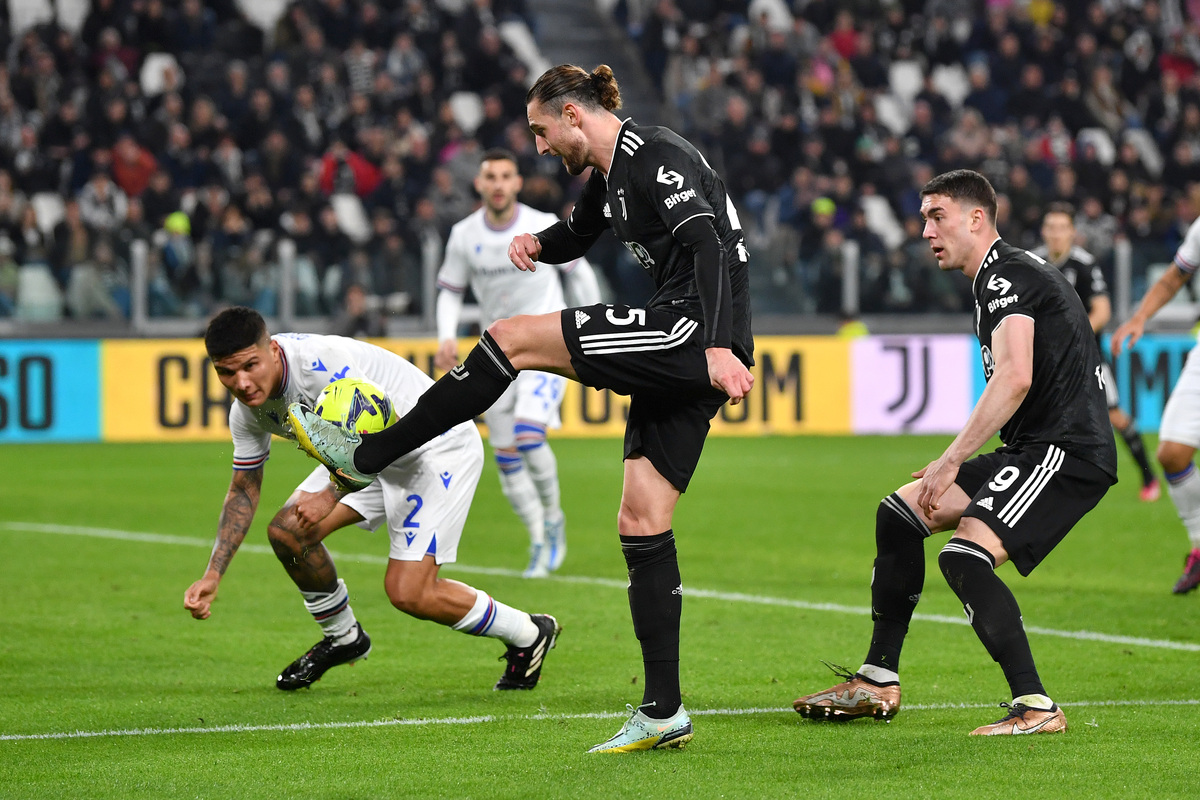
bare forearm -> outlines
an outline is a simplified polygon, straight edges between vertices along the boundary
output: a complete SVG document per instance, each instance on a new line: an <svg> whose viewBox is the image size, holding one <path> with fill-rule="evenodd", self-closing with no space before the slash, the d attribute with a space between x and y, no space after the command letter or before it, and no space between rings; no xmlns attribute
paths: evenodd
<svg viewBox="0 0 1200 800"><path fill-rule="evenodd" d="M1187 282L1190 276L1181 270L1173 263L1156 283L1149 290L1132 316L1143 324L1147 321L1172 299Z"/></svg>
<svg viewBox="0 0 1200 800"><path fill-rule="evenodd" d="M1027 382L1015 376L1005 375L998 369L987 385L963 429L947 449L946 453L955 464L962 464L987 443L1013 415L1020 406L1028 392L1029 386Z"/></svg>
<svg viewBox="0 0 1200 800"><path fill-rule="evenodd" d="M222 576L250 528L259 500L262 476L262 470L251 470L246 476L236 473L226 497L219 522L217 538L209 560L208 570Z"/></svg>

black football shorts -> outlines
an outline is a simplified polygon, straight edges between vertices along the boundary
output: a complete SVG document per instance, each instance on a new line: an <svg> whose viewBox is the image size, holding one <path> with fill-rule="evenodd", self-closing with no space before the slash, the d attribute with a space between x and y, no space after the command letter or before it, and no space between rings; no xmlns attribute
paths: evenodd
<svg viewBox="0 0 1200 800"><path fill-rule="evenodd" d="M624 446L625 458L640 454L648 459L677 490L685 491L698 462L712 419L729 397L711 386L703 343L703 326L697 321L663 309L647 309L618 305L597 304L593 306L564 309L561 313L562 330L574 370L583 384L631 396Z"/></svg>
<svg viewBox="0 0 1200 800"><path fill-rule="evenodd" d="M1053 444L1038 444L1016 448L1005 448L970 459L960 467L955 483L972 498L962 516L976 518L987 524L1000 539L1018 571L1027 576L1053 549L1082 517L1098 503L1115 480L1098 466L1068 454Z"/></svg>

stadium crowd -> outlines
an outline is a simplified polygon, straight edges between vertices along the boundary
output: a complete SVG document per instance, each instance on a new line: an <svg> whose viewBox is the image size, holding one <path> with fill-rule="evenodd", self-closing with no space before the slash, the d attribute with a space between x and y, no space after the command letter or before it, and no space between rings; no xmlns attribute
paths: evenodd
<svg viewBox="0 0 1200 800"><path fill-rule="evenodd" d="M498 32L507 20L535 26L521 0L292 0L274 26L264 31L245 17L234 0L95 0L77 32L49 22L16 32L0 18L0 42L8 56L0 70L0 315L14 313L19 265L48 264L68 316L121 318L129 315L132 243L149 241L149 313L203 317L221 304L246 303L271 316L280 305L280 241L295 243L295 309L301 314L360 313L364 298L395 297L394 311L420 312L424 261L436 260L451 225L475 206L471 182L482 150L499 145L516 151L527 183L522 200L558 212L578 187L553 159L538 158L526 128L524 100L530 69ZM935 173L955 167L976 167L1001 193L999 229L1009 242L1033 247L1046 203L1068 200L1077 208L1082 244L1108 265L1118 238L1130 241L1138 265L1167 260L1200 205L1200 24L1179 0L1011 1L1000 0L794 0L619 0L613 12L638 44L646 68L678 118L667 121L702 147L728 182L753 249L756 311L837 312L848 242L857 244L861 312L964 312L971 304L968 287L932 268L917 212L919 188ZM617 289L634 268L615 248L594 259Z"/></svg>

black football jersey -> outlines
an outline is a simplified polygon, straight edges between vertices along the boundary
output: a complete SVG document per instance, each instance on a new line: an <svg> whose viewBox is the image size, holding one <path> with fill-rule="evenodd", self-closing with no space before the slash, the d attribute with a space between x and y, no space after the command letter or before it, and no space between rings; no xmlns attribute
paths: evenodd
<svg viewBox="0 0 1200 800"><path fill-rule="evenodd" d="M1051 261L1048 250L1044 244L1033 252L1061 271L1063 275L1076 291L1086 310L1090 311L1093 299L1100 296L1109 297L1109 291L1100 265L1090 253L1081 247L1073 246L1059 262ZM1099 343L1099 334L1095 335Z"/></svg>
<svg viewBox="0 0 1200 800"><path fill-rule="evenodd" d="M1036 255L996 239L971 285L976 303L976 327L986 379L991 379L995 364L991 348L993 332L1005 318L1019 314L1034 320L1033 382L1022 404L1000 431L1000 438L1006 446L1050 443L1116 477L1116 451L1108 414L1099 349L1080 298L1061 272Z"/></svg>
<svg viewBox="0 0 1200 800"><path fill-rule="evenodd" d="M669 129L656 126L637 126L628 118L621 127L607 177L594 169L566 223L574 233L589 237L608 227L653 278L657 291L645 306L670 309L704 323L692 254L673 235L681 224L697 216L711 217L720 240L730 277L732 316L732 351L747 365L753 364L748 279L748 255L736 209L727 196L722 180L692 144Z"/></svg>

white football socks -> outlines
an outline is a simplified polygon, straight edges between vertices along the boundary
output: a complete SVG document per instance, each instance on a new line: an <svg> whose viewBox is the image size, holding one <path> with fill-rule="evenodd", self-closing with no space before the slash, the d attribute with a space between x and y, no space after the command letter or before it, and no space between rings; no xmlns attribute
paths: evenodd
<svg viewBox="0 0 1200 800"><path fill-rule="evenodd" d="M544 519L549 522L557 522L562 519L561 501L556 458L549 445L544 442L537 446L521 450L521 454L536 487L544 512Z"/></svg>
<svg viewBox="0 0 1200 800"><path fill-rule="evenodd" d="M515 512L527 529L531 542L535 546L545 542L543 506L530 471L524 467L524 459L519 455L510 455L497 450L496 457L502 490Z"/></svg>
<svg viewBox="0 0 1200 800"><path fill-rule="evenodd" d="M1168 492L1186 529L1192 548L1200 548L1200 473L1193 462L1182 474L1168 475Z"/></svg>
<svg viewBox="0 0 1200 800"><path fill-rule="evenodd" d="M485 592L476 590L477 594L473 607L464 617L452 626L455 630L472 635L496 638L516 647L526 647L536 641L539 631L527 613L510 607L493 599Z"/></svg>
<svg viewBox="0 0 1200 800"><path fill-rule="evenodd" d="M1012 705L1022 704L1031 709L1047 711L1051 710L1055 704L1049 697L1039 694L1031 694L1013 698Z"/></svg>
<svg viewBox="0 0 1200 800"><path fill-rule="evenodd" d="M355 615L348 601L348 591L343 580L338 579L336 590L330 593L301 591L305 607L320 626L325 636L334 638L338 644L344 644L357 636Z"/></svg>

